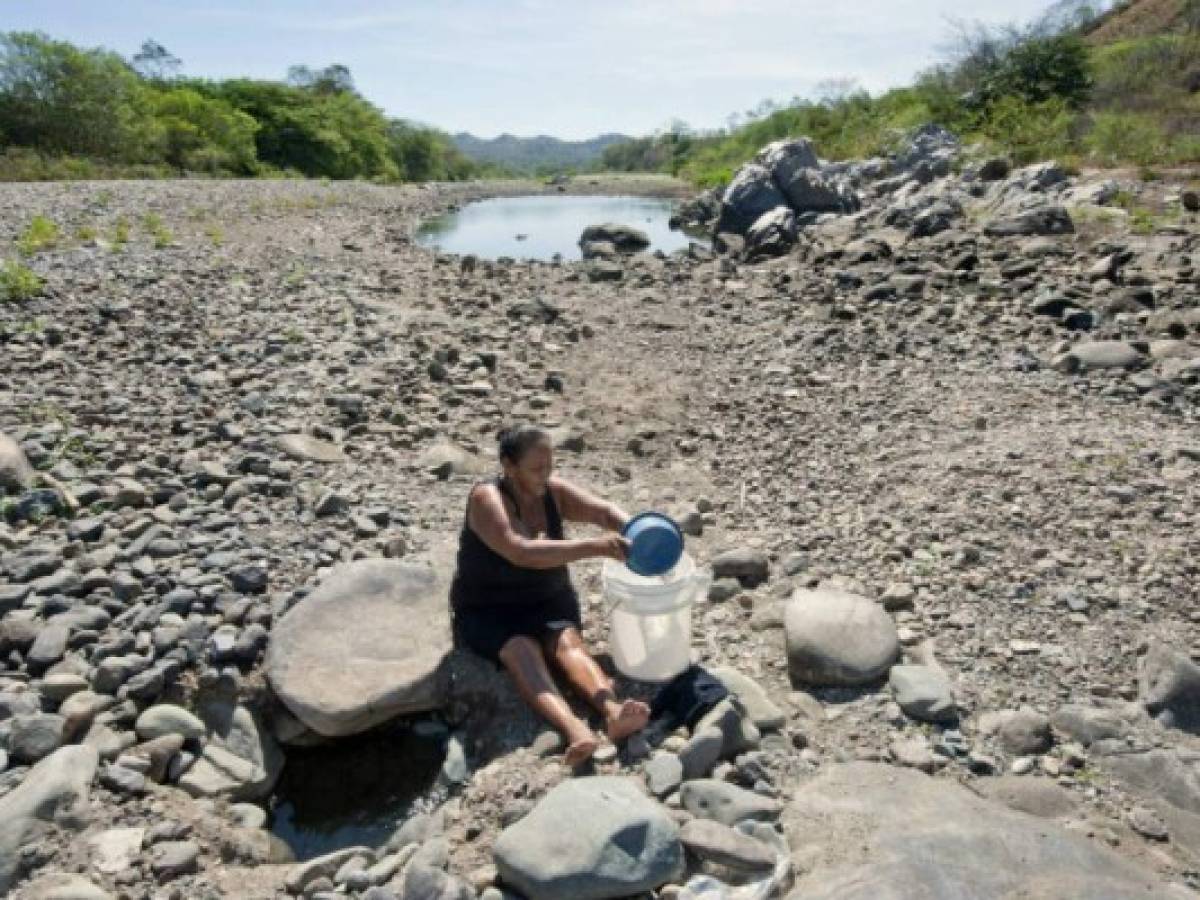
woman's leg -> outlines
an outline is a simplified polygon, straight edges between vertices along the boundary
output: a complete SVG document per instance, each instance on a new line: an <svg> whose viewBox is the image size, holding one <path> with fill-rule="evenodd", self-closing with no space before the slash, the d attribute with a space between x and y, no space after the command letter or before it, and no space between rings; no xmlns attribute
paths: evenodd
<svg viewBox="0 0 1200 900"><path fill-rule="evenodd" d="M605 718L607 736L616 742L645 727L649 719L649 708L645 703L630 699L623 701L617 700L612 682L587 651L578 630L574 626L555 630L545 639L546 653L557 662L572 685Z"/></svg>
<svg viewBox="0 0 1200 900"><path fill-rule="evenodd" d="M519 635L508 639L499 652L499 658L514 680L521 696L531 707L563 734L568 744L564 759L572 768L590 758L598 746L598 739L585 722L579 719L559 692L547 667L542 648L535 639Z"/></svg>

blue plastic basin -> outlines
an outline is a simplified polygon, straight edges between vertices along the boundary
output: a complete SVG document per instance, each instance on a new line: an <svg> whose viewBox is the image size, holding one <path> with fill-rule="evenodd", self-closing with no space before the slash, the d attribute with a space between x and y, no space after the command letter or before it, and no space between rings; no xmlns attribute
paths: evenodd
<svg viewBox="0 0 1200 900"><path fill-rule="evenodd" d="M632 517L620 533L632 543L625 563L631 571L642 576L660 575L671 570L682 556L684 545L682 530L671 518L656 512L646 512Z"/></svg>

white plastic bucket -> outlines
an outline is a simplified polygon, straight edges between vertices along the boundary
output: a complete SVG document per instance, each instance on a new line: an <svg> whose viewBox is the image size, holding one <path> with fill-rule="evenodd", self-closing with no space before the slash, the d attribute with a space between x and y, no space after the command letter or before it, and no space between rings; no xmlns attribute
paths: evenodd
<svg viewBox="0 0 1200 900"><path fill-rule="evenodd" d="M691 610L696 598L705 594L711 581L711 573L698 570L690 556L684 554L672 570L660 576L638 576L623 564L606 559L601 574L604 595L610 608L610 649L615 667L628 678L647 682L665 682L687 668L691 661Z"/></svg>

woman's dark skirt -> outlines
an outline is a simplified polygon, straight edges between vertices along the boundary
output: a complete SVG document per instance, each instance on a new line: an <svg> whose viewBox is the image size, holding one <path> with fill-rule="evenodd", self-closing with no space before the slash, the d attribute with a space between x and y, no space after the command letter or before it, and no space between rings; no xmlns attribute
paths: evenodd
<svg viewBox="0 0 1200 900"><path fill-rule="evenodd" d="M581 614L577 594L572 590L536 600L487 604L455 605L452 610L453 629L455 645L466 648L500 666L499 651L512 637L525 636L541 642L546 638L567 625L581 629Z"/></svg>

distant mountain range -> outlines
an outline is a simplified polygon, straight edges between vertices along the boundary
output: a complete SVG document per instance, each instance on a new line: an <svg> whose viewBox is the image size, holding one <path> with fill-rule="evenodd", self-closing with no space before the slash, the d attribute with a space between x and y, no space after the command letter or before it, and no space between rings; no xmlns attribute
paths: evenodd
<svg viewBox="0 0 1200 900"><path fill-rule="evenodd" d="M505 134L492 139L482 139L468 133L459 133L452 136L453 143L468 157L479 162L498 164L521 172L583 168L598 160L607 146L629 140L625 135L612 133L581 141L567 141L544 135L528 138Z"/></svg>

